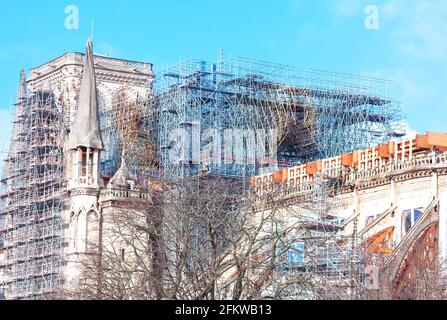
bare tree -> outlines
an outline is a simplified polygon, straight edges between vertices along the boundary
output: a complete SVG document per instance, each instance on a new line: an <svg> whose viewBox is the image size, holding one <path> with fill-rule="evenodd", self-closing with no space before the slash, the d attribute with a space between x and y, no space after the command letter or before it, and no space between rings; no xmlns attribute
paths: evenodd
<svg viewBox="0 0 447 320"><path fill-rule="evenodd" d="M262 198L257 198L244 188L244 184L236 180L205 176L184 179L176 182L160 183L160 187L152 190L150 198L145 202L115 210L104 219L103 241L95 254L82 262L82 270L78 287L68 296L93 299L248 299L304 297L315 291L315 280L310 267L304 272L303 261L291 266L289 256L304 256L304 245L308 256L319 246L311 245L312 233L302 226L309 221L309 209L305 215L300 208L294 209L285 201L279 201L282 191L273 189L263 193Z"/></svg>
<svg viewBox="0 0 447 320"><path fill-rule="evenodd" d="M351 238L340 237L340 223L330 213L335 204L336 182L323 181L298 197L280 187L268 186L261 195L248 192L240 180L206 176L190 177L173 182L159 181L158 187L152 189L147 200L115 209L104 221L103 240L96 253L83 261L79 284L69 297L89 299L170 299L202 300L213 299L378 299L445 299L445 282L441 265L432 263L430 268L421 263L412 269L412 283L396 293L396 283L391 276L385 278L394 281L382 282L377 289L366 288L365 267L371 264L371 256Z"/></svg>

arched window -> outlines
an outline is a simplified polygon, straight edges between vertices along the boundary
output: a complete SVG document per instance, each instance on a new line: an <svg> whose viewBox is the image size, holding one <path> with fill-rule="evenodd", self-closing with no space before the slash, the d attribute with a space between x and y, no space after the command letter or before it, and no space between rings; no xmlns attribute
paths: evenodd
<svg viewBox="0 0 447 320"><path fill-rule="evenodd" d="M70 225L69 223L70 229L69 228L70 233L70 245L73 250L76 250L77 246L77 218L74 212L71 212L70 215Z"/></svg>
<svg viewBox="0 0 447 320"><path fill-rule="evenodd" d="M84 252L86 248L85 245L86 237L86 214L84 210L77 215L75 215L76 219L76 244L75 249L76 247L76 252Z"/></svg>
<svg viewBox="0 0 447 320"><path fill-rule="evenodd" d="M93 152L88 152L88 149L84 147L80 147L80 161L79 165L80 169L79 175L81 183L85 183L89 180L87 179L93 176Z"/></svg>
<svg viewBox="0 0 447 320"><path fill-rule="evenodd" d="M402 217L403 221L403 234L406 234L415 224L422 214L423 212L422 213L423 208L414 208L412 209L408 209L403 211Z"/></svg>
<svg viewBox="0 0 447 320"><path fill-rule="evenodd" d="M87 232L86 236L87 246L87 251L92 251L98 248L99 242L98 244L99 234L99 219L97 213L92 210L87 213Z"/></svg>

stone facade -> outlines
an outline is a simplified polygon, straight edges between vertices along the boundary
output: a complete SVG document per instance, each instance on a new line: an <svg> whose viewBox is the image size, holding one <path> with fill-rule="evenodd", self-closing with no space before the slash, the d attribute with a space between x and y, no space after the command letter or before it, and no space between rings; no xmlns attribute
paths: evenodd
<svg viewBox="0 0 447 320"><path fill-rule="evenodd" d="M142 99L151 102L154 77L151 64L96 56L89 49L87 55L71 52L31 70L27 82L27 88L30 95L42 92L53 95L63 123L59 133L63 137L58 147L63 149L63 173L59 178L60 189L54 197L61 201L63 205L54 212L61 221L61 234L49 234L62 240L61 252L53 253L62 261L52 272L59 277L55 285L47 288L34 284L32 277L39 277L39 269L31 270L25 275L14 275L13 269L22 262L7 255L17 244L33 241L31 237L7 237L8 244L0 252L0 275L8 298L38 298L45 294L55 294L63 287L68 288L76 284L84 260L99 253L101 248L115 246L126 252L125 242L112 243L109 236L114 223L114 216L122 211L144 211L152 204L150 192L130 173L123 156L119 167L107 181L100 173L104 154L117 151L113 145L103 141L104 149L87 144L68 145L69 134L73 134L75 119L79 114L94 110L99 116L91 127L100 127L102 132L117 130L116 123L107 122L104 118L114 112L118 98L125 94L127 102ZM387 250L385 265L395 277L403 277L403 265L419 235L433 225L437 226L436 248L437 258L447 259L447 135L428 133L389 142L389 143L318 161L251 178L251 186L261 199L266 191L278 189L277 198L288 203L288 209L283 212L283 220L292 219L287 215L289 211L304 212L309 218L316 214L311 210L303 208L300 204L315 197L317 178L337 182L337 189L331 196L330 214L338 219L338 235L345 238L353 238L359 243L366 243L385 230L392 230L381 243L380 249ZM81 106L79 102L83 100L79 93L84 81L83 74L87 67L96 76L88 94L96 96L98 101L93 105ZM13 219L6 219L0 227L7 235L11 235L16 227ZM19 203L17 209L11 204L3 216L12 215L25 204ZM17 283L29 281L24 290L19 292ZM13 190L9 190L4 197L9 200L14 196ZM19 258L29 262L37 256ZM47 236L37 239L45 243ZM87 65L87 58L91 58L92 65ZM20 225L35 223L19 221ZM374 254L378 248L369 248ZM270 208L258 208L259 212ZM80 136L86 132L75 132Z"/></svg>
<svg viewBox="0 0 447 320"><path fill-rule="evenodd" d="M126 92L131 97L138 95L142 97L148 97L152 92L152 86L154 79L154 75L152 69L152 64L118 59L102 56L94 56L98 99L100 109L110 109L117 94L121 92ZM64 107L63 111L66 118L66 125L71 124L77 109L77 99L79 91L83 68L84 54L75 52L69 52L41 66L31 69L27 80L27 84L29 92L36 92L45 88L51 88L51 90Z"/></svg>
<svg viewBox="0 0 447 320"><path fill-rule="evenodd" d="M322 219L305 207L316 195L314 191L320 181L333 182L323 200L330 203L326 213L342 220L334 228L338 231L333 235L339 239L348 239L365 248L372 255L382 254L384 261L380 272L395 280L399 289L407 283L412 261L408 260L424 233L432 226L436 232L432 246L424 255L428 256L435 255L433 263L445 264L447 257L447 191L446 187L447 179L447 135L429 132L425 135L418 135L390 141L388 145L354 151L350 154L285 169L280 171L251 178L251 184L261 200L264 194L274 192L278 201L287 201L289 205L284 215L287 216L291 212L307 212L317 220Z"/></svg>
<svg viewBox="0 0 447 320"><path fill-rule="evenodd" d="M91 47L86 54L74 52L67 53L41 66L31 69L26 84L28 96L18 99L18 118L28 105L27 101L44 92L51 100L62 120L62 124L51 129L62 138L56 141L54 147L63 150L63 159L56 159L63 169L60 175L51 177L52 181L45 182L42 193L31 204L26 194L41 190L31 186L34 178L37 182L44 181L46 174L27 175L24 184L30 190L24 190L23 196L17 197L19 190L14 187L16 177L12 172L7 179L7 191L3 194L7 204L0 217L0 229L5 235L6 242L0 253L0 289L4 288L7 299L32 299L58 296L62 289L66 288L78 278L80 270L80 265L84 258L98 253L99 246L103 244L104 215L108 215L118 201L130 202L147 200L147 194L139 189L136 181L131 177L125 177L118 183L108 183L108 179L104 181L101 172L104 156L121 152L107 140L107 134L117 134L115 110L118 96L125 97L127 104L138 100L149 109L152 96L152 86L154 79L152 64L94 55ZM80 96L81 87L86 81L83 77L88 58L92 60L90 70L95 77L93 89L88 89L88 94L98 97L93 111L97 113L99 123L94 125L101 128L101 134L106 141L104 150L92 148L88 145L68 146L68 140L76 115L83 112L92 112L80 109L79 101L87 101ZM28 211L20 208L30 208L29 212L33 212L32 207L49 199L62 205L53 206L51 210L54 227L44 237L45 223L30 225L40 220L40 214L36 213L35 222L26 221L24 226L18 226L17 213ZM40 111L29 115L28 123L42 122L40 130L44 130L48 124L46 119L37 119L44 111ZM33 157L27 154L26 170L30 172L40 154ZM46 260L40 256L42 250L52 257L51 266L47 265L41 266ZM48 165L55 164L50 152L44 158L38 160ZM38 101L43 110L47 101ZM23 230L23 236L18 234L15 230ZM31 252L25 251L24 242ZM20 250L20 257L16 255L16 250ZM82 137L85 132L77 132ZM51 284L46 280L51 276ZM32 242L36 245L27 245Z"/></svg>

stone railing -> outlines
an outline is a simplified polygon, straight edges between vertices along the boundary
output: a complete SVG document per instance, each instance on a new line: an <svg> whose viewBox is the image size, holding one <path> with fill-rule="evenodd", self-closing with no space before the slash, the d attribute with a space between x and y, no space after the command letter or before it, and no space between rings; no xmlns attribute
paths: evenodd
<svg viewBox="0 0 447 320"><path fill-rule="evenodd" d="M396 174L417 169L444 167L447 166L447 154L428 154L423 156L417 157L410 159L400 160L396 162L392 161L381 166L368 170L356 171L350 174L346 178L345 182L352 182L364 179L393 174Z"/></svg>
<svg viewBox="0 0 447 320"><path fill-rule="evenodd" d="M105 189L101 191L101 200L106 201L104 200L119 199L127 199L127 198L144 200L147 201L151 199L150 194L150 193L146 191L136 190L121 189L117 189L113 188L115 189Z"/></svg>
<svg viewBox="0 0 447 320"><path fill-rule="evenodd" d="M89 188L97 188L97 184L96 180L92 177L81 177L78 179L70 179L65 182L66 184L62 186L66 186L69 189L86 187L85 188L91 187Z"/></svg>
<svg viewBox="0 0 447 320"><path fill-rule="evenodd" d="M345 172L341 171L339 176L335 177L327 176L323 175L322 180L337 180L345 185L351 184L360 181L375 178L384 177L396 174L400 174L408 171L424 169L430 169L447 168L447 154L442 153L436 154L431 153L421 156L417 156L411 159L400 160L395 163L393 160L378 167L364 170L357 170L349 172ZM274 187L274 183L270 182L262 186L258 194L261 195L270 191L277 193L279 191L282 196L299 195L303 195L312 192L316 183L315 181L308 181L298 185L285 183L285 184Z"/></svg>

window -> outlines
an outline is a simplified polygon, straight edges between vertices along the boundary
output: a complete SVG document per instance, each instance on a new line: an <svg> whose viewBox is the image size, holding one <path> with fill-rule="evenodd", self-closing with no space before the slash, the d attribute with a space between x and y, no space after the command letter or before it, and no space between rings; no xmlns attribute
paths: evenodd
<svg viewBox="0 0 447 320"><path fill-rule="evenodd" d="M70 217L70 236L71 246L73 250L76 250L77 246L77 217L76 217L74 212L71 212Z"/></svg>
<svg viewBox="0 0 447 320"><path fill-rule="evenodd" d="M402 215L403 219L403 229L405 235L415 224L422 214L422 212L423 208L413 208L415 209L410 209L404 210Z"/></svg>
<svg viewBox="0 0 447 320"><path fill-rule="evenodd" d="M372 215L367 217L366 219L366 223L365 225L367 226L374 222L377 218L378 218L379 214L375 215Z"/></svg>
<svg viewBox="0 0 447 320"><path fill-rule="evenodd" d="M81 148L81 162L80 166L81 166L80 176L82 177L86 177L87 175L87 153L85 148Z"/></svg>
<svg viewBox="0 0 447 320"><path fill-rule="evenodd" d="M419 219L422 214L422 209L424 208L415 208L414 211L414 222L415 222Z"/></svg>
<svg viewBox="0 0 447 320"><path fill-rule="evenodd" d="M304 265L304 243L294 243L289 246L289 249L287 253L287 264L292 267L299 267Z"/></svg>
<svg viewBox="0 0 447 320"><path fill-rule="evenodd" d="M86 217L87 221L87 233L86 235L87 247L89 251L92 251L97 249L99 244L99 223L98 218L95 212L93 211L89 211L91 212L88 212Z"/></svg>
<svg viewBox="0 0 447 320"><path fill-rule="evenodd" d="M89 177L93 177L93 152L92 150L89 154L88 165L88 175Z"/></svg>

